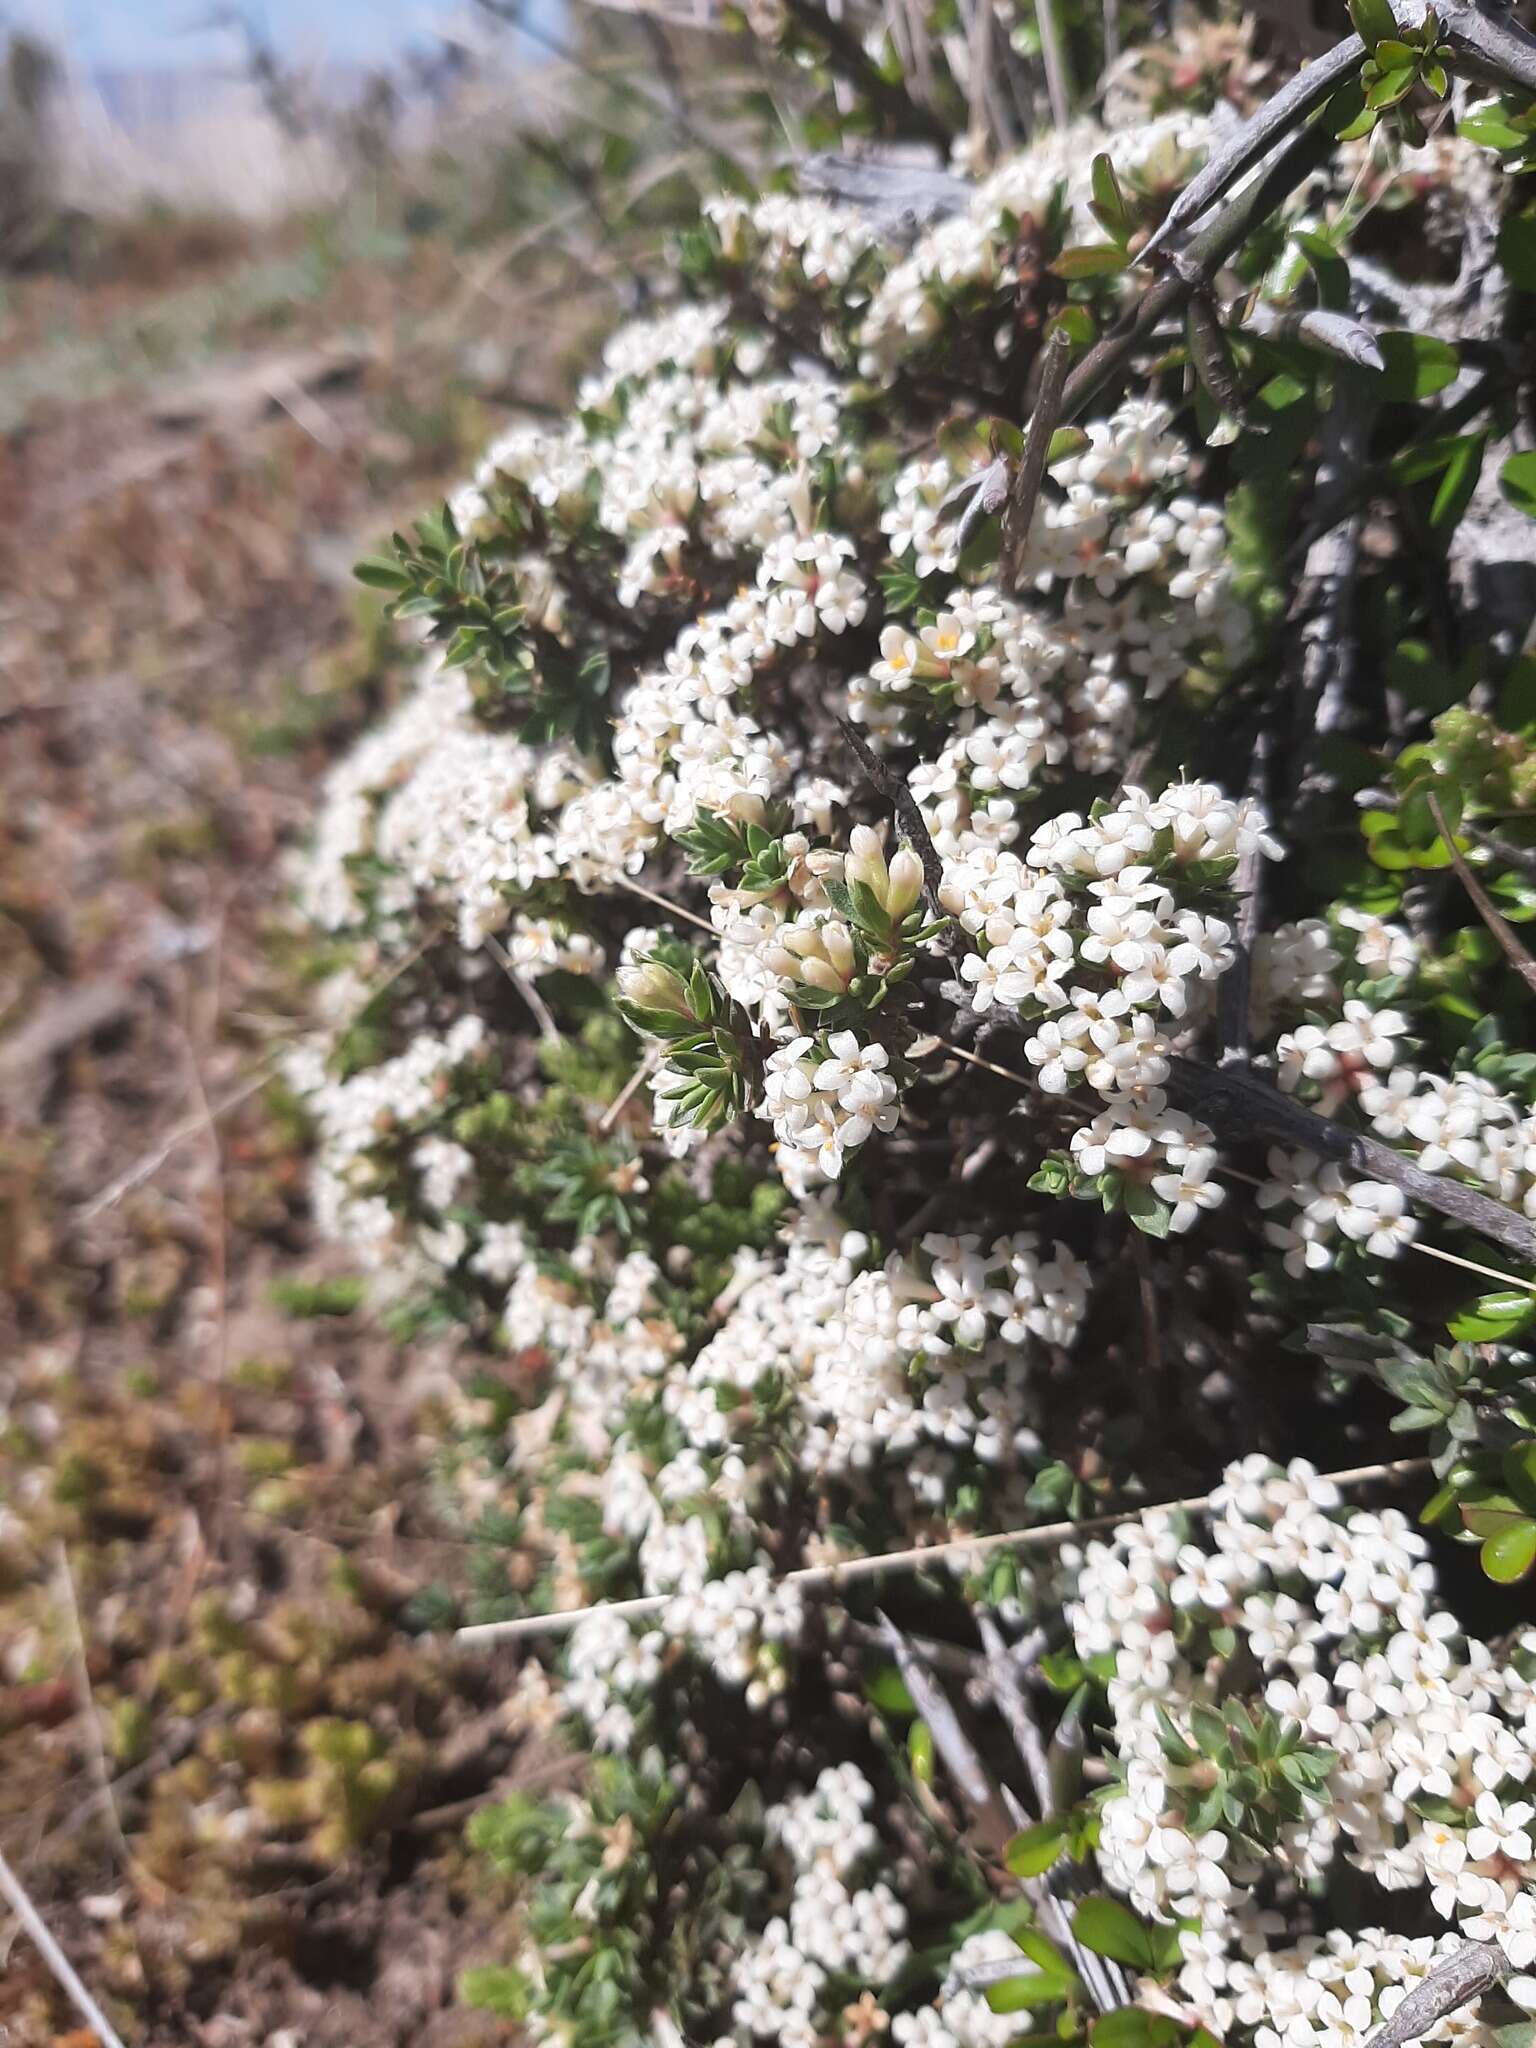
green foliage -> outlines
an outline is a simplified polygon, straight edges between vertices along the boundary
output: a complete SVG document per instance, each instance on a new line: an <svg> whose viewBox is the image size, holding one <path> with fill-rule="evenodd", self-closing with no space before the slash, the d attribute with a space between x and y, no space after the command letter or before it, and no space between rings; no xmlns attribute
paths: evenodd
<svg viewBox="0 0 1536 2048"><path fill-rule="evenodd" d="M282 1278L272 1282L268 1291L273 1304L295 1318L345 1317L354 1313L364 1300L367 1282L360 1276L350 1275L312 1281Z"/></svg>
<svg viewBox="0 0 1536 2048"><path fill-rule="evenodd" d="M1181 1733L1161 1706L1157 1709L1160 1748L1174 1771L1174 1800L1184 1826L1195 1838L1218 1829L1262 1851L1273 1847L1283 1826L1301 1820L1325 1796L1327 1781L1338 1760L1335 1751L1308 1741L1301 1726L1262 1708L1255 1714L1235 1695L1210 1706L1195 1704L1188 1712L1188 1731Z"/></svg>
<svg viewBox="0 0 1536 2048"><path fill-rule="evenodd" d="M448 504L414 523L413 536L392 535L393 557L364 557L353 572L368 587L386 592L390 617L424 624L428 637L442 646L444 666L470 668L480 690L482 711L494 721L510 718L523 738L537 742L568 733L579 746L597 748L603 737L602 714L610 683L610 656L601 644L572 648L529 623L513 562L462 534ZM504 508L512 536L529 530L528 516L511 497Z"/></svg>

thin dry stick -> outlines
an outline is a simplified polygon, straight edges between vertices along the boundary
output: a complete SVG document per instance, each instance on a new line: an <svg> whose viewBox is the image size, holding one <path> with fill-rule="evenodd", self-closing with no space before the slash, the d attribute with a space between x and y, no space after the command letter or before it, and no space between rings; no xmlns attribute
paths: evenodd
<svg viewBox="0 0 1536 2048"><path fill-rule="evenodd" d="M1409 1242L1407 1250L1451 1264L1504 1284L1536 1293L1536 1282L1495 1269L1432 1245L1415 1238ZM1221 1177L1257 1189L1266 1184L1260 1178L1230 1167L1218 1168Z"/></svg>
<svg viewBox="0 0 1536 2048"><path fill-rule="evenodd" d="M673 916L691 923L708 932L713 937L717 936L713 927L707 919L675 903L626 876L617 876L616 880L619 886L663 909Z"/></svg>
<svg viewBox="0 0 1536 2048"><path fill-rule="evenodd" d="M1531 878L1536 879L1536 848L1521 846L1495 833L1484 829L1464 819L1459 829L1462 834L1495 855L1498 860Z"/></svg>
<svg viewBox="0 0 1536 2048"><path fill-rule="evenodd" d="M611 1130L630 1101L656 1065L659 1057L660 1049L653 1046L632 1073L619 1094L604 1113L597 1125L598 1132L605 1135Z"/></svg>
<svg viewBox="0 0 1536 2048"><path fill-rule="evenodd" d="M113 2028L52 1935L4 1856L0 1852L0 1891L64 1992L106 2048L125 2048L121 2038Z"/></svg>
<svg viewBox="0 0 1536 2048"><path fill-rule="evenodd" d="M1511 964L1530 988L1536 993L1536 961L1527 953L1470 868L1449 827L1438 796L1432 792L1428 795L1428 806L1449 852L1454 870L1473 906Z"/></svg>
<svg viewBox="0 0 1536 2048"><path fill-rule="evenodd" d="M1536 1282L1522 1277L1501 1272L1488 1266L1415 1239L1410 1242L1410 1250L1462 1268L1498 1282L1536 1294Z"/></svg>
<svg viewBox="0 0 1536 2048"><path fill-rule="evenodd" d="M948 922L940 897L944 867L919 807L903 777L873 751L850 719L839 715L838 724L862 771L875 789L892 803L900 829L919 857L923 868L925 899L934 918L947 920L941 942L948 946L953 943L954 929Z"/></svg>
<svg viewBox="0 0 1536 2048"><path fill-rule="evenodd" d="M1362 64L1366 50L1359 36L1352 36L1305 66L1246 122L1225 146L1215 151L1204 168L1174 200L1161 225L1142 248L1140 260L1148 260L1157 248L1180 229L1193 222L1222 196L1271 148L1325 102Z"/></svg>
<svg viewBox="0 0 1536 2048"><path fill-rule="evenodd" d="M486 933L486 943L493 956L534 1017L542 1039L546 1042L559 1042L560 1033L552 1013L537 990L535 983L517 967L495 934Z"/></svg>
<svg viewBox="0 0 1536 2048"><path fill-rule="evenodd" d="M1210 1494L1154 1504L1140 1509L983 1536L963 1537L910 1549L844 1560L835 1564L799 1568L784 1575L781 1584L824 1590L888 1573L920 1570L948 1556L983 1557L1004 1549L1029 1550L1134 1523L1155 1512L1200 1512L1211 1506ZM596 1612L623 1619L639 1619L662 1612L672 1595L650 1595L506 1621L468 1625L455 1631L455 1639L469 1644L567 1633ZM1342 1469L1319 1475L1320 1480L1341 1486L1407 1476L1429 1469L1429 1459L1413 1458Z"/></svg>
<svg viewBox="0 0 1536 2048"><path fill-rule="evenodd" d="M1470 1228L1482 1229L1500 1243L1507 1242L1505 1227L1497 1212L1502 1211L1516 1231L1527 1232L1530 1228L1510 1210L1460 1183L1441 1184L1379 1141L1341 1132L1336 1127L1246 1075L1245 1086L1284 1105L1289 1110L1347 1141L1352 1135L1358 1145L1369 1148L1369 1156L1355 1161L1364 1171L1403 1186L1406 1192ZM1502 1272L1414 1239L1407 1249L1535 1293L1536 1282ZM1027 1089L1036 1085L1026 1077L942 1039L933 1038L932 1044L957 1058ZM1339 1143L1321 1147L1310 1130L1300 1136L1294 1129L1284 1134L1290 1142L1339 1152ZM1221 1167L1221 1176L1256 1188L1263 1182L1234 1168ZM1527 1237L1517 1236L1509 1248L1528 1253ZM1477 1219L1491 1211L1492 1230L1481 1220L1470 1220L1474 1212L1467 1204L1474 1205ZM1212 1073L1212 1081L1220 1082L1228 1076ZM1196 1100L1197 1109L1207 1107ZM1392 1161L1403 1171L1393 1170Z"/></svg>
<svg viewBox="0 0 1536 2048"><path fill-rule="evenodd" d="M157 1905L165 1902L167 1890L143 1868L134 1855L121 1826L114 1795L111 1773L90 1681L84 1632L74 1581L63 1541L54 1544L54 1575L59 1602L69 1621L71 1658L81 1720L97 1795L122 1864L141 1891Z"/></svg>

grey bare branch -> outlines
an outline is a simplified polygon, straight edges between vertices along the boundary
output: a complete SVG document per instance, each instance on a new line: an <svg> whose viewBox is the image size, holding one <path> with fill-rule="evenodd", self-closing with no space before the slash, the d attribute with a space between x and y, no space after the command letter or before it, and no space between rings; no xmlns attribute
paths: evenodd
<svg viewBox="0 0 1536 2048"><path fill-rule="evenodd" d="M1331 51L1307 64L1219 149L1173 203L1165 219L1140 252L1140 260L1146 260L1175 232L1195 221L1231 189L1238 179L1318 107L1362 64L1366 50L1359 36L1351 36Z"/></svg>
<svg viewBox="0 0 1536 2048"><path fill-rule="evenodd" d="M960 1722L955 1709L917 1650L882 1610L877 1617L888 1647L923 1720L928 1724L935 1747L961 1795L987 1853L998 1856L1015 1831L1001 1794Z"/></svg>
<svg viewBox="0 0 1536 2048"><path fill-rule="evenodd" d="M906 239L940 219L964 211L974 196L975 187L966 181L925 165L872 158L858 158L830 152L807 157L799 167L799 182L805 190L858 209L895 239Z"/></svg>
<svg viewBox="0 0 1536 2048"><path fill-rule="evenodd" d="M1193 1110L1225 1138L1260 1137L1314 1152L1363 1176L1399 1187L1412 1200L1528 1261L1536 1257L1536 1227L1516 1212L1469 1185L1433 1176L1382 1142L1318 1115L1250 1073L1232 1067L1218 1071L1181 1057L1170 1060L1169 1099Z"/></svg>
<svg viewBox="0 0 1536 2048"><path fill-rule="evenodd" d="M1386 366L1375 333L1364 323L1345 315L1320 309L1281 312L1258 301L1243 323L1246 330L1270 338L1295 341L1318 349L1361 368L1380 373Z"/></svg>
<svg viewBox="0 0 1536 2048"><path fill-rule="evenodd" d="M1052 440L1060 417L1071 347L1067 333L1058 327L1046 343L1042 355L1035 402L1026 432L1022 454L1004 513L1002 585L1006 589L1015 589Z"/></svg>
<svg viewBox="0 0 1536 2048"><path fill-rule="evenodd" d="M1407 1994L1384 2025L1366 2042L1366 2048L1408 2048L1447 2016L1479 1998L1509 1974L1509 1965L1497 1944L1469 1942L1430 1973L1416 1988Z"/></svg>

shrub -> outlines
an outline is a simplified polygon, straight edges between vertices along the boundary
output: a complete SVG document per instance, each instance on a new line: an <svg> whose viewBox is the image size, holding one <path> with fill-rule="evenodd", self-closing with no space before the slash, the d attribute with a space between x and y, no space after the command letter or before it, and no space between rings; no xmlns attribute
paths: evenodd
<svg viewBox="0 0 1536 2048"><path fill-rule="evenodd" d="M565 423L511 426L458 494L359 571L428 642L417 692L334 773L301 887L311 917L355 944L329 1052L293 1063L317 1131L316 1207L403 1316L457 1326L488 1359L468 1383L442 1483L480 1546L469 1620L593 1608L519 1683L530 1719L563 1718L598 1757L580 1794L516 1799L474 1823L477 1846L523 1886L522 1949L471 1988L546 2039L866 2039L978 2048L1042 2028L1122 2047L1198 2034L1336 2048L1369 2031L1468 1934L1531 2004L1529 1741L1536 1642L1488 1597L1464 1623L1436 1589L1463 1539L1506 1581L1536 1558L1536 1436L1527 1330L1536 1166L1520 923L1532 915L1531 667L1505 614L1467 601L1525 513L1525 458L1507 448L1527 360L1502 335L1529 221L1491 167L1525 162L1530 118L1512 98L1421 128L1447 83L1437 24L1395 35L1362 6L1367 56L1256 182L1223 197L1230 125L1167 96L1168 50L1120 68L1115 129L1050 131L973 182L866 171L862 205L791 187L707 203L648 314L616 332ZM1431 1526L1359 1502L1404 1434ZM902 1621L876 1623L837 1565L949 1540L879 1576ZM1011 1535L1109 1510L1105 1542ZM1238 91L1206 39L1186 49L1189 78ZM968 1733L935 1671L964 1676Z"/></svg>

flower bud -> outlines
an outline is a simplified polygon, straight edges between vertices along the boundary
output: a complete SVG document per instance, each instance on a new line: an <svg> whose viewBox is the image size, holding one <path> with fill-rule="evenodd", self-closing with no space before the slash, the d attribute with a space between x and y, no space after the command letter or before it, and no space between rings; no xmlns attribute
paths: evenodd
<svg viewBox="0 0 1536 2048"><path fill-rule="evenodd" d="M799 979L807 985L829 992L841 994L845 986L844 980L828 961L818 958L810 958L801 962L799 968Z"/></svg>
<svg viewBox="0 0 1536 2048"><path fill-rule="evenodd" d="M888 872L879 835L870 826L854 826L850 839L850 851L844 862L844 878L850 885L856 881L865 883L883 903L888 882Z"/></svg>
<svg viewBox="0 0 1536 2048"><path fill-rule="evenodd" d="M827 959L845 982L852 977L855 965L855 956L851 934L842 923L829 921L820 928L824 951Z"/></svg>
<svg viewBox="0 0 1536 2048"><path fill-rule="evenodd" d="M916 905L922 894L924 875L921 859L911 847L901 847L890 862L885 907L894 920L902 918Z"/></svg>
<svg viewBox="0 0 1536 2048"><path fill-rule="evenodd" d="M683 980L674 971L655 961L644 961L620 967L617 978L621 995L638 1008L673 1012L683 1016L692 1015Z"/></svg>

